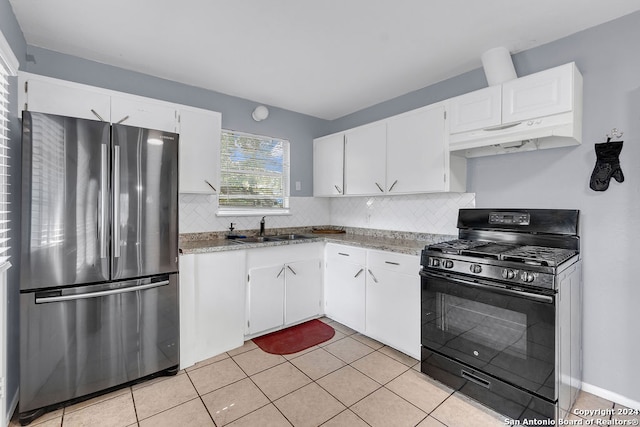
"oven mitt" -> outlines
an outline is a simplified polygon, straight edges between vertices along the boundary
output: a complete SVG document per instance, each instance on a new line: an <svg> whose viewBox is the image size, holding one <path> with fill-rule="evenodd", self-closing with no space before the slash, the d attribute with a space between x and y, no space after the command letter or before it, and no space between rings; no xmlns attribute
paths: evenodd
<svg viewBox="0 0 640 427"><path fill-rule="evenodd" d="M620 183L624 181L624 176L620 166L619 156L623 145L623 141L617 141L615 142L608 142L595 144L595 150L597 158L595 166L590 179L590 188L595 191L604 191L608 188L611 177Z"/></svg>

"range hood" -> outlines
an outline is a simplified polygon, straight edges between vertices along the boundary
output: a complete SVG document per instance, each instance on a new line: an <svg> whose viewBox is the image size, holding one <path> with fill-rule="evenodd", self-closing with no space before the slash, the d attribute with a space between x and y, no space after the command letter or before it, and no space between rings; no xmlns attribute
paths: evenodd
<svg viewBox="0 0 640 427"><path fill-rule="evenodd" d="M490 50L483 55L483 62L488 81L493 84L487 88L451 99L450 109L451 113L449 142L451 154L474 157L577 145L581 143L582 117L582 77L575 64L570 63L519 78L516 77L508 51L503 48Z"/></svg>
<svg viewBox="0 0 640 427"><path fill-rule="evenodd" d="M581 144L581 120L576 120L575 111L528 120L521 122L487 128L450 135L450 152L467 157L474 157L528 151L577 145Z"/></svg>

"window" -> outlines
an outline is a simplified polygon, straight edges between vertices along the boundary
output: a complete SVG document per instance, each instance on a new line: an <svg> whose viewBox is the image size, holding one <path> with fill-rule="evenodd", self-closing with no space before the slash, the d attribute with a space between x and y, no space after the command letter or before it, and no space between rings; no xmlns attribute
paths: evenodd
<svg viewBox="0 0 640 427"><path fill-rule="evenodd" d="M10 158L9 139L9 86L8 77L16 73L18 62L1 32L0 34L0 265L8 260L10 221L10 211L9 188L9 162Z"/></svg>
<svg viewBox="0 0 640 427"><path fill-rule="evenodd" d="M221 171L221 178L219 204L221 212L228 211L241 211L251 213L267 211L288 212L289 204L289 141L265 136L254 135L232 131L223 130L221 140L221 153L220 157Z"/></svg>

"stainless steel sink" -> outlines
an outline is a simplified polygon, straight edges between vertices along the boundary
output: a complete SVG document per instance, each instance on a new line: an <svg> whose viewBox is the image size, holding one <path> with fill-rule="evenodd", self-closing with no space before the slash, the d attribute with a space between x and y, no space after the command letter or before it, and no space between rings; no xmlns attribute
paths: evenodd
<svg viewBox="0 0 640 427"><path fill-rule="evenodd" d="M267 239L283 241L284 240L296 240L309 239L313 237L301 234L286 234L282 235L277 235L269 237Z"/></svg>
<svg viewBox="0 0 640 427"><path fill-rule="evenodd" d="M269 238L260 236L254 236L250 237L234 239L233 242L236 243L242 244L247 243L259 243L267 241L269 241Z"/></svg>
<svg viewBox="0 0 640 427"><path fill-rule="evenodd" d="M313 237L301 234L282 234L284 235L262 236L254 236L243 238L234 239L233 242L238 244L257 243L273 241L287 241L296 240L309 239Z"/></svg>

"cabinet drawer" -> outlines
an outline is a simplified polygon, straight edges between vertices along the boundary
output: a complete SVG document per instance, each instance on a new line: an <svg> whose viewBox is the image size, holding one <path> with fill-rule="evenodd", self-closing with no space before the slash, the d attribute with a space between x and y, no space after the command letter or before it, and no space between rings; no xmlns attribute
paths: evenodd
<svg viewBox="0 0 640 427"><path fill-rule="evenodd" d="M334 258L358 264L365 264L366 260L366 250L362 248L348 246L342 245L331 244L327 244L325 251L327 259Z"/></svg>
<svg viewBox="0 0 640 427"><path fill-rule="evenodd" d="M411 275L418 275L420 268L420 261L418 256L414 256L389 252L377 251L369 250L368 266L374 271L378 269L383 269Z"/></svg>

